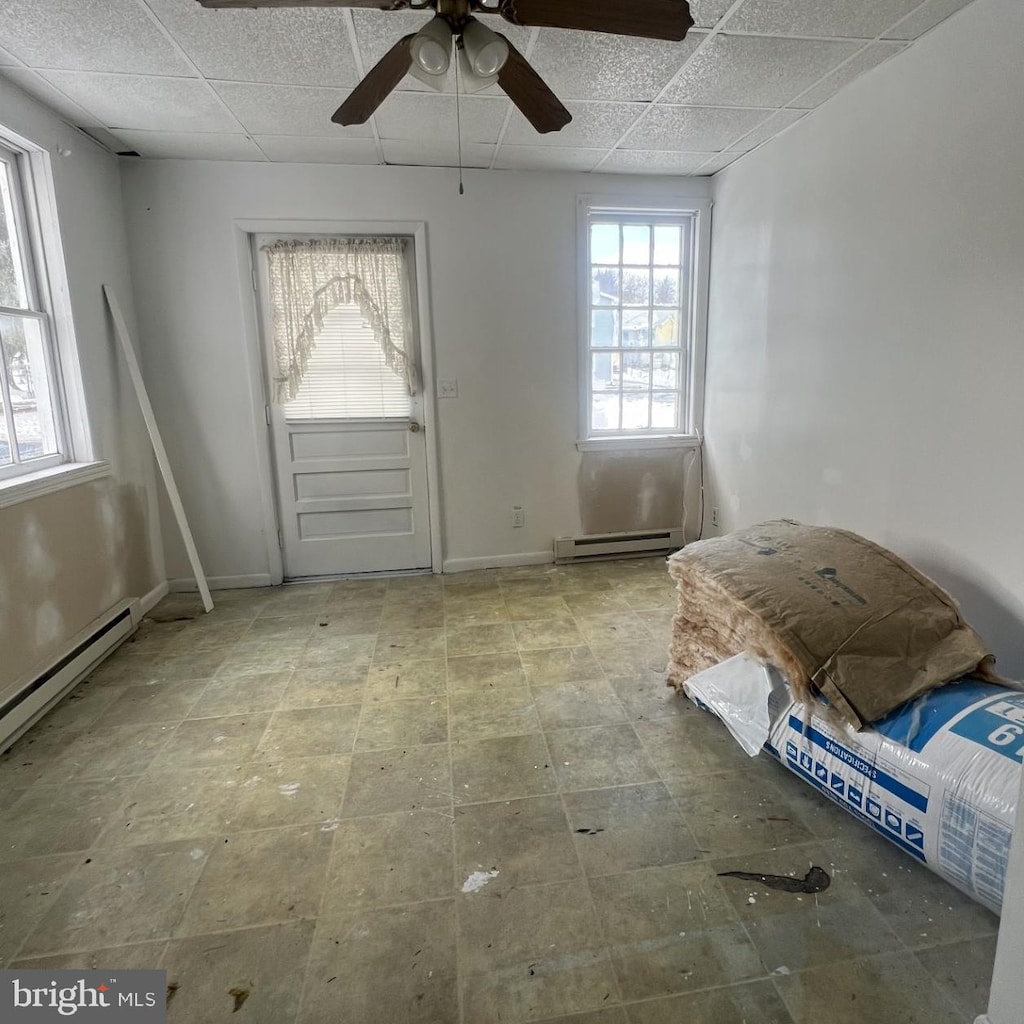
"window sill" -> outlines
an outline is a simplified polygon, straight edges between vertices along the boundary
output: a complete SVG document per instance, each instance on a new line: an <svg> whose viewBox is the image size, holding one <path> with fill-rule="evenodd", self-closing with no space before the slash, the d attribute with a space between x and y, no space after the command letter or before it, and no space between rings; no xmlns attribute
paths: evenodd
<svg viewBox="0 0 1024 1024"><path fill-rule="evenodd" d="M613 437L584 439L576 441L576 447L579 452L659 449L697 449L701 443L697 437L684 435L668 436L634 437Z"/></svg>
<svg viewBox="0 0 1024 1024"><path fill-rule="evenodd" d="M84 463L67 463L35 472L0 481L0 509L68 488L107 477L111 472L110 464L104 461Z"/></svg>

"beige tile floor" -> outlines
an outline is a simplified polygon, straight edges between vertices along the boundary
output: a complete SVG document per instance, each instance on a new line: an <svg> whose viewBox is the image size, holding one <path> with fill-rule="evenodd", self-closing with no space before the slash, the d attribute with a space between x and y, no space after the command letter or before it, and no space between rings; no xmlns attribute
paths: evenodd
<svg viewBox="0 0 1024 1024"><path fill-rule="evenodd" d="M672 694L662 683L674 595L662 560L652 559L566 568L544 567L445 577L405 577L218 594L215 613L201 615L192 596L165 599L137 635L0 760L0 966L161 967L174 987L170 1021L287 1024L491 1024L541 1020L580 1024L964 1024L985 1006L998 920L853 821L765 756L747 759L714 719ZM717 877L717 872L801 873L813 862L833 873L832 886L815 899ZM234 989L250 993L236 1014Z"/></svg>

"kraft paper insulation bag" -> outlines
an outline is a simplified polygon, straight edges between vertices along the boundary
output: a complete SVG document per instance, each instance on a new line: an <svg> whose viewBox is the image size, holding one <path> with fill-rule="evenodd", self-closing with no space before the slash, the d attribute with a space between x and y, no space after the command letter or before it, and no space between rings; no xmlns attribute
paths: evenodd
<svg viewBox="0 0 1024 1024"><path fill-rule="evenodd" d="M691 675L742 652L749 652L782 671L797 697L806 702L821 693L838 715L857 728L879 719L918 695L969 673L994 680L993 660L986 646L962 618L950 595L894 554L848 531L777 521L689 545L669 558L669 571L678 584L679 599L670 652L669 683L678 689Z"/></svg>
<svg viewBox="0 0 1024 1024"><path fill-rule="evenodd" d="M683 689L695 702L718 716L752 756L762 747L804 781L968 895L999 914L1001 908L1011 837L1015 821L1024 752L1024 693L976 679L965 679L928 692L903 706L871 728L858 731L818 706L799 703L777 671L741 654L687 680Z"/></svg>

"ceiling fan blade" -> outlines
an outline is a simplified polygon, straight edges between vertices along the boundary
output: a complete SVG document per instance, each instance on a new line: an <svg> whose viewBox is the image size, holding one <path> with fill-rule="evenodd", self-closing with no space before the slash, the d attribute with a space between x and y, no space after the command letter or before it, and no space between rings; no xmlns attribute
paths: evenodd
<svg viewBox="0 0 1024 1024"><path fill-rule="evenodd" d="M364 124L399 83L413 65L411 45L416 34L410 34L399 40L367 74L333 115L331 120L341 125Z"/></svg>
<svg viewBox="0 0 1024 1024"><path fill-rule="evenodd" d="M539 133L543 134L558 131L571 122L572 116L520 52L508 41L509 56L498 75L498 84Z"/></svg>
<svg viewBox="0 0 1024 1024"><path fill-rule="evenodd" d="M627 3L622 0L500 0L499 11L504 18L514 24L528 27L553 27L675 41L681 41L693 25L688 0L631 0Z"/></svg>
<svg viewBox="0 0 1024 1024"><path fill-rule="evenodd" d="M317 7L341 7L392 10L408 9L411 5L411 0L197 0L204 8L231 9L278 7L308 8Z"/></svg>

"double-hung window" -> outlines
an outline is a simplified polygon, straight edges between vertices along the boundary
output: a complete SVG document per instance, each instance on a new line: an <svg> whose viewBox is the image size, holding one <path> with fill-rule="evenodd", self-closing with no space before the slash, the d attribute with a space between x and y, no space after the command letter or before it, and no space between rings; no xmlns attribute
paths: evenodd
<svg viewBox="0 0 1024 1024"><path fill-rule="evenodd" d="M702 296L707 283L702 260L706 243L707 208L665 210L598 206L584 200L580 219L585 233L582 372L581 407L582 445L601 442L670 443L698 435L701 399L699 385L703 375L703 339L706 305Z"/></svg>
<svg viewBox="0 0 1024 1024"><path fill-rule="evenodd" d="M48 311L48 297L36 224L37 204L29 155L0 142L0 482L60 465L68 459L52 319Z"/></svg>

